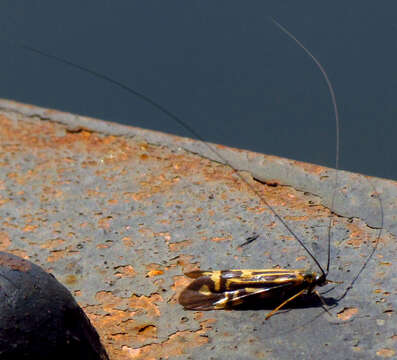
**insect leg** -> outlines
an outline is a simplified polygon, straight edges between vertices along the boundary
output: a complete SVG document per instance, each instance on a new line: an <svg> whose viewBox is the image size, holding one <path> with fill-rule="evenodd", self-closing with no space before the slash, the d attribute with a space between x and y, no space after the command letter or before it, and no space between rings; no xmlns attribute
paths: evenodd
<svg viewBox="0 0 397 360"><path fill-rule="evenodd" d="M320 300L322 304L323 309L332 317L332 314L329 312L328 307L323 298L317 290L314 290L313 293L315 293L318 297Z"/></svg>
<svg viewBox="0 0 397 360"><path fill-rule="evenodd" d="M286 300L273 310L268 314L266 315L265 320L267 320L272 316L279 310L288 303L298 297L304 293L307 289L303 289L288 299Z"/></svg>

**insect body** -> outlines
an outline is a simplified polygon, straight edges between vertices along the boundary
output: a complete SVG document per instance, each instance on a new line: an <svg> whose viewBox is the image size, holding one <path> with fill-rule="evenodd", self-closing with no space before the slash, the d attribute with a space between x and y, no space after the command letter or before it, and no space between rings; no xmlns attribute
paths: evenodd
<svg viewBox="0 0 397 360"><path fill-rule="evenodd" d="M255 301L274 303L276 299L284 299L286 300L265 317L267 319L289 302L305 292L311 293L316 286L324 286L327 282L325 276L303 270L281 269L247 269L241 270L210 271L194 271L184 274L189 277L195 279L191 284L184 289L179 298L179 302L187 309L202 310L228 309L233 308Z"/></svg>

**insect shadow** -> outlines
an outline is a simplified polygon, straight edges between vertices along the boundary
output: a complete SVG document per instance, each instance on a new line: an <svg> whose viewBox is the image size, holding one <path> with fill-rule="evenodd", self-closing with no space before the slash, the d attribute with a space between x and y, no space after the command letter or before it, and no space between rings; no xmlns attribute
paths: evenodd
<svg viewBox="0 0 397 360"><path fill-rule="evenodd" d="M283 310L280 310L280 313L286 312L293 309L320 308L324 305L320 299L314 294L304 294L291 301L287 304ZM280 300L286 300L287 297L279 299L273 299L265 301L258 296L258 299L252 298L249 303L239 305L233 308L233 310L243 311L252 310L272 310L280 304ZM322 293L322 299L327 306L327 307L332 308L338 304L338 300L333 297L325 297ZM293 291L292 293L288 294L290 297L294 295Z"/></svg>

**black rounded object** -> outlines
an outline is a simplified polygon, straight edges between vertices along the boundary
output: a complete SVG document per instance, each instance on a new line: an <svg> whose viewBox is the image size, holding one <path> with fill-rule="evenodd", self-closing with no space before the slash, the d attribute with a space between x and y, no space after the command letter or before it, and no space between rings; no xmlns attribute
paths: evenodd
<svg viewBox="0 0 397 360"><path fill-rule="evenodd" d="M79 306L69 291L51 275L35 264L9 253L0 252L0 360L21 360L25 359L36 360L59 359L86 360L108 360L108 357L100 341L98 334L83 311Z"/></svg>

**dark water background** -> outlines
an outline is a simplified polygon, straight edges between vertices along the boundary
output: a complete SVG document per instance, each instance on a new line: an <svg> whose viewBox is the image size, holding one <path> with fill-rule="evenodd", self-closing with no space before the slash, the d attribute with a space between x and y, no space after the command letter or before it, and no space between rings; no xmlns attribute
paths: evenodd
<svg viewBox="0 0 397 360"><path fill-rule="evenodd" d="M334 119L328 91L319 71L305 53L283 34L267 17L272 16L284 25L314 53L326 69L335 88L341 119L341 167L348 170L397 180L397 152L395 148L397 133L397 1L231 1L52 1L12 1L2 0L0 4L0 37L23 42L94 69L121 81L152 98L182 118L204 138L210 141L333 167L335 155ZM157 110L115 87L84 73L2 42L0 61L0 97L96 117L111 121L190 136Z"/></svg>

